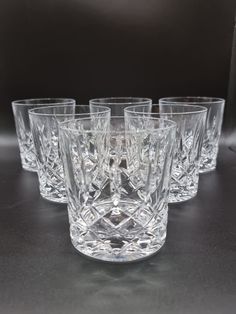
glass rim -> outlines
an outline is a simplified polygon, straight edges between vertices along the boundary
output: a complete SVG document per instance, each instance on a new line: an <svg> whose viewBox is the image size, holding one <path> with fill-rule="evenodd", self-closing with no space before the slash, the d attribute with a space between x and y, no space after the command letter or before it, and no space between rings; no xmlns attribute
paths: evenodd
<svg viewBox="0 0 236 314"><path fill-rule="evenodd" d="M147 131L153 131L150 133L154 133L158 131L175 129L177 125L174 121L166 119L153 117L151 120L164 122L169 124L167 125L169 126L160 127L152 129L145 129L137 131L128 130L128 131L124 129L123 131L109 131L110 133L114 134L119 134L124 132L127 133L135 133L135 134L139 133L143 133ZM65 125L72 122L91 120L91 117L87 117L85 118L73 119L61 122L59 125L59 129L75 132L81 132L81 131L73 127L69 127ZM92 132L99 133L104 133L104 131L98 130L94 130L90 129L88 130L83 130L83 132L88 133L92 131ZM111 116L110 119L123 119L125 124L125 117L123 116ZM105 119L105 117L93 117L93 119ZM131 119L137 119L137 117L131 117Z"/></svg>
<svg viewBox="0 0 236 314"><path fill-rule="evenodd" d="M136 97L128 96L126 97L105 97L90 99L89 102L90 104L99 105L97 104L108 105L122 105L120 104L127 105L125 104L129 105L135 103L133 104L138 104L139 102L145 104L152 104L152 100L151 98L141 97ZM120 102L118 101L121 100L125 100L127 101ZM132 101L130 100L134 100L134 102ZM114 101L117 100L117 102Z"/></svg>
<svg viewBox="0 0 236 314"><path fill-rule="evenodd" d="M68 116L75 115L79 116L88 115L96 115L99 113L108 113L112 110L110 108L103 106L95 106L100 109L105 109L98 112L89 112L89 111L85 113L48 113L38 112L38 111L46 109L59 108L66 108L70 107L75 108L81 108L85 107L89 109L90 111L90 105L68 104L63 104L65 105L45 106L37 108L33 108L28 111L30 116L53 117Z"/></svg>
<svg viewBox="0 0 236 314"><path fill-rule="evenodd" d="M44 105L49 107L50 103L52 105L58 106L56 105L62 105L68 103L75 104L76 102L76 100L71 98L63 98L57 97L55 98L51 97L47 97L45 98L37 98L21 99L12 101L12 105L23 106L29 106L36 105L34 106L40 105L40 106ZM55 102L49 103L43 103L47 101L52 101L55 100ZM31 103L28 103L29 102Z"/></svg>
<svg viewBox="0 0 236 314"><path fill-rule="evenodd" d="M186 115L197 114L207 112L207 108L203 106L198 105L194 105L190 104L190 105L178 103L173 103L175 104L164 104L164 106L166 106L168 105L172 107L178 107L193 108L191 109L195 108L198 110L179 112L165 112L161 113L149 112L144 112L140 111L140 112L132 110L133 109L139 107L143 106L141 105L125 107L124 112L137 114L150 115L154 115L163 114L171 116L176 115ZM159 106L163 105L161 104L152 104L152 107Z"/></svg>
<svg viewBox="0 0 236 314"><path fill-rule="evenodd" d="M172 97L164 97L159 99L159 102L167 103L171 104L175 103L176 104L187 104L185 103L194 104L207 104L211 103L213 104L225 102L225 99L223 98L218 97L202 96L174 96ZM177 101L174 101L175 100Z"/></svg>

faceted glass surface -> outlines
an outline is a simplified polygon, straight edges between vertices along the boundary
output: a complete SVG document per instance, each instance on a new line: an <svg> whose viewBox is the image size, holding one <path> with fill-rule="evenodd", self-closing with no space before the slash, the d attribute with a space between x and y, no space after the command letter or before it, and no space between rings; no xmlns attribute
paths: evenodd
<svg viewBox="0 0 236 314"><path fill-rule="evenodd" d="M201 156L200 173L208 172L215 169L217 163L217 159L219 143L220 138L223 119L225 100L220 98L208 97L167 97L159 100L159 103L163 105L177 105L175 104L184 105L198 105L203 106L207 108L207 114L203 142Z"/></svg>
<svg viewBox="0 0 236 314"><path fill-rule="evenodd" d="M125 129L124 118L112 118L109 128L101 128L99 133L96 123L96 128L92 127L86 128L85 122L77 121L68 127L68 123L63 123L60 127L62 155L64 163L66 184L68 192L68 206L70 225L70 233L72 242L76 249L87 256L102 260L116 262L126 262L144 258L158 251L165 242L168 211L167 201L174 139L175 135L175 125L171 122L165 122L166 128L162 129L158 120L156 127L141 133L133 127L132 131Z"/></svg>
<svg viewBox="0 0 236 314"><path fill-rule="evenodd" d="M32 110L30 112L31 127L33 136L36 153L38 168L38 174L40 190L41 195L48 200L61 203L67 203L67 197L64 179L64 173L59 146L60 146L59 139L59 123L68 120L74 119L75 117L82 118L92 115L94 116L98 115L105 116L108 120L110 116L110 109L108 108L99 107L97 113L90 114L90 110L89 106L77 105L79 106L70 106L57 106L45 107Z"/></svg>
<svg viewBox="0 0 236 314"><path fill-rule="evenodd" d="M37 171L37 166L36 157L30 125L28 110L41 107L62 104L68 104L72 105L75 104L75 100L71 99L57 98L40 98L38 99L28 99L13 101L12 104L13 111L15 122L16 130L18 141L20 153L21 161L23 169L30 171Z"/></svg>
<svg viewBox="0 0 236 314"><path fill-rule="evenodd" d="M217 99L219 100L214 99L210 100L209 98L209 102L205 102L204 105L207 109L207 115L206 122L205 131L202 149L201 156L201 160L200 173L207 172L216 169L218 151L222 125L223 119L224 109L224 105L225 101L222 99Z"/></svg>
<svg viewBox="0 0 236 314"><path fill-rule="evenodd" d="M171 179L169 198L169 203L181 202L190 199L196 195L198 190L199 171L200 163L200 157L204 131L206 112L206 108L200 106L170 105L167 104L163 105L152 105L152 112L148 113L140 112L138 106L128 107L125 110L125 117L128 124L133 117L137 117L137 119L143 119L144 116L149 117L157 117L174 121L177 126L176 137L173 161ZM144 125L144 129L148 127Z"/></svg>

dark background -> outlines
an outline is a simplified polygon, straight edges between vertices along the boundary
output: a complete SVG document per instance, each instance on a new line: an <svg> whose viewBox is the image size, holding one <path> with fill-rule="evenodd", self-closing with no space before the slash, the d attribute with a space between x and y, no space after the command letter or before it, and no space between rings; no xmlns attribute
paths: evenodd
<svg viewBox="0 0 236 314"><path fill-rule="evenodd" d="M133 314L235 314L236 302L236 219L235 202L236 180L236 89L236 31L233 36L236 0L24 0L0 0L0 134L0 184L0 314ZM220 146L217 168L212 172L200 176L198 196L181 204L170 206L167 240L165 245L159 253L146 261L125 265L115 265L96 262L81 256L73 249L70 240L66 206L45 201L39 194L37 174L21 170L19 152L14 138L5 136L15 134L10 102L14 99L37 97L73 97L82 103L87 102L89 98L103 96L150 96L156 101L160 96L197 95L227 97L223 140Z"/></svg>
<svg viewBox="0 0 236 314"><path fill-rule="evenodd" d="M15 99L38 97L73 97L83 104L90 98L104 96L149 96L155 101L164 96L195 95L227 97L230 73L230 63L233 37L234 19L236 4L235 0L121 0L117 1L113 0L1 0L0 9L0 131L14 131L10 102ZM226 109L226 124L233 125L236 118L236 101L230 99ZM234 79L231 88L231 94L235 94L236 84ZM235 71L230 75L235 78Z"/></svg>

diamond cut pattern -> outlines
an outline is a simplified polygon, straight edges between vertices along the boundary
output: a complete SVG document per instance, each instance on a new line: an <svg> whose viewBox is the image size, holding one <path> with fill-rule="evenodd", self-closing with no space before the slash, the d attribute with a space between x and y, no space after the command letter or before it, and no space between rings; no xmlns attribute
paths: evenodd
<svg viewBox="0 0 236 314"><path fill-rule="evenodd" d="M66 130L64 136L67 141L62 154L67 157L66 172L71 175L67 177L69 188L69 198L73 205L67 209L71 212L70 219L70 224L73 231L73 245L85 254L95 257L110 260L143 257L150 254L160 248L164 244L166 230L167 212L166 197L169 181L165 178L170 176L171 152L170 138L174 133L167 133L165 137L148 134L141 138L138 134L133 137L128 137L121 136L117 139L112 138L110 145L106 146L107 140L105 135L96 140L96 133L87 132L85 136L82 132L70 137ZM157 240L157 235L162 237ZM129 143L128 148L125 143Z"/></svg>
<svg viewBox="0 0 236 314"><path fill-rule="evenodd" d="M32 121L33 126L33 130L34 142L37 153L38 161L38 173L40 185L40 190L42 195L46 198L52 200L56 200L59 202L66 202L67 199L65 186L64 181L64 174L62 162L60 155L59 147L58 134L58 126L56 121L47 121L45 117L45 120L41 121L36 119Z"/></svg>
<svg viewBox="0 0 236 314"><path fill-rule="evenodd" d="M191 116L176 118L177 128L177 137L176 141L177 145L175 151L173 162L171 181L170 190L169 201L174 202L183 201L193 197L197 193L199 175L198 177L200 159L201 145L201 140L203 136L204 127L204 121L203 117L200 113L199 115L195 115Z"/></svg>
<svg viewBox="0 0 236 314"><path fill-rule="evenodd" d="M19 141L19 145L22 163L23 167L29 170L33 171L37 170L36 159L34 147L32 137L30 133L29 133L25 135L25 140L23 141Z"/></svg>
<svg viewBox="0 0 236 314"><path fill-rule="evenodd" d="M29 123L26 118L27 115L25 115L21 112L19 112L15 115L17 115L16 120L16 127L18 138L20 153L22 162L22 166L26 169L32 171L36 171L37 169L36 158L32 135L30 129L26 127Z"/></svg>

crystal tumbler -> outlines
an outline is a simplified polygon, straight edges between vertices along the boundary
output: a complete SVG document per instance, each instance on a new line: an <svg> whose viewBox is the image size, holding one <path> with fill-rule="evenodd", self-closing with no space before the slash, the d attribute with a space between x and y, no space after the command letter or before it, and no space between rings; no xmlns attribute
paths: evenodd
<svg viewBox="0 0 236 314"><path fill-rule="evenodd" d="M70 106L55 106L32 109L29 112L30 119L38 167L38 173L40 192L45 199L56 202L66 203L67 199L64 181L64 174L59 147L58 132L58 124L63 121L70 120L76 118L81 118L93 116L101 116L105 119L109 120L110 116L110 108L97 107L97 112L90 113L90 107L85 105Z"/></svg>
<svg viewBox="0 0 236 314"><path fill-rule="evenodd" d="M41 99L31 99L17 100L12 102L12 105L15 122L16 130L18 141L20 153L21 161L23 169L30 171L37 171L37 169L35 153L29 119L28 110L33 108L45 106L58 105L71 105L75 104L75 100L71 99L59 98L43 98Z"/></svg>
<svg viewBox="0 0 236 314"><path fill-rule="evenodd" d="M141 107L140 107L142 111L149 112L151 109L152 100L148 98L134 97L112 97L108 98L102 98L92 99L89 101L91 109L91 113L93 110L93 106L98 106L100 105L108 107L111 109L111 115L114 116L123 116L124 114L124 110L127 106L138 105L143 106Z"/></svg>
<svg viewBox="0 0 236 314"><path fill-rule="evenodd" d="M167 201L173 148L175 137L175 123L167 120L152 119L152 125L150 129L141 130L134 122L132 130L125 129L124 117L111 117L110 128L102 129L94 128L94 121L87 119L71 121L60 124L60 134L62 153L65 171L65 179L68 192L68 207L70 226L70 232L72 243L79 252L96 259L115 262L126 262L141 259L153 254L159 250L165 242L166 234L168 207Z"/></svg>
<svg viewBox="0 0 236 314"><path fill-rule="evenodd" d="M152 113L144 113L139 111L138 107L127 107L125 110L125 119L127 125L131 125L130 120L134 117L141 117L141 123L143 116L154 117L158 117L164 119L168 119L176 122L177 126L175 149L173 161L169 199L169 203L181 202L190 199L196 195L198 190L199 171L200 163L200 157L205 125L206 108L201 106L185 105L152 105Z"/></svg>
<svg viewBox="0 0 236 314"><path fill-rule="evenodd" d="M172 104L199 105L203 106L207 108L207 115L206 120L205 131L202 148L201 156L201 160L200 173L202 173L214 170L216 167L218 151L222 125L223 119L225 100L220 98L206 97L171 97L167 98L163 98L159 100L159 104Z"/></svg>

